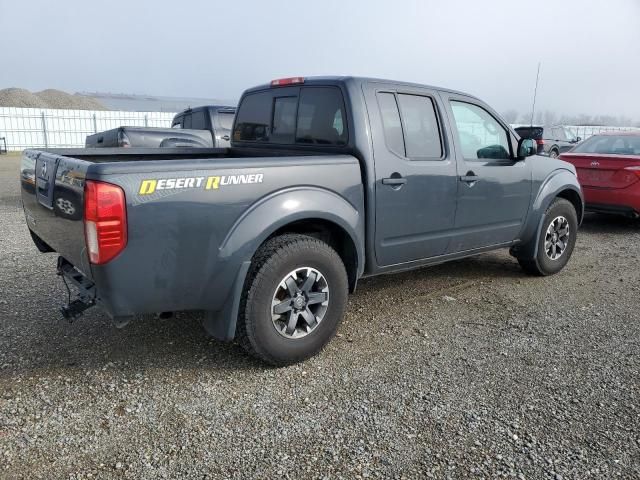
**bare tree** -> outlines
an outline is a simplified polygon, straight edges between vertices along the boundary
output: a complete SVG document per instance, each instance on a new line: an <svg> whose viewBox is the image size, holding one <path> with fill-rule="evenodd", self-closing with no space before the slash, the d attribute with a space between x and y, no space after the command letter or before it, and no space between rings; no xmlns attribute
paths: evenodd
<svg viewBox="0 0 640 480"><path fill-rule="evenodd" d="M504 119L507 123L512 124L517 123L518 117L518 112L514 109L510 109L506 111L502 113L502 115Z"/></svg>
<svg viewBox="0 0 640 480"><path fill-rule="evenodd" d="M557 116L555 112L548 110L544 112L544 121L545 125L552 125L556 124L557 118Z"/></svg>

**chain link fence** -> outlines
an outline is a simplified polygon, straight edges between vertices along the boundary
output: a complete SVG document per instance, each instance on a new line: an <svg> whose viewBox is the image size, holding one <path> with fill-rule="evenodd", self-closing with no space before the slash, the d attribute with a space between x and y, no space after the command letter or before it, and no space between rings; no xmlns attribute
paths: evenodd
<svg viewBox="0 0 640 480"><path fill-rule="evenodd" d="M84 147L86 135L123 126L158 127L169 128L175 113L165 112L92 111L84 110L49 109L0 107L0 139L5 138L7 151L18 151L28 148L65 148Z"/></svg>
<svg viewBox="0 0 640 480"><path fill-rule="evenodd" d="M0 107L0 148L12 151L20 151L27 148L68 148L83 147L87 135L123 126L160 127L169 128L175 113L163 112L94 111L81 110ZM607 126L566 126L576 137L587 138L592 135L606 131L640 131L640 128ZM474 132L474 126L470 124L469 133Z"/></svg>

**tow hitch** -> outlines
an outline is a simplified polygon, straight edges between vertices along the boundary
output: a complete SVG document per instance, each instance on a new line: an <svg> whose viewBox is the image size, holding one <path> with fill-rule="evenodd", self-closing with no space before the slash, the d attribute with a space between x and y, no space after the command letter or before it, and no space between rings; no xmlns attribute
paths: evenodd
<svg viewBox="0 0 640 480"><path fill-rule="evenodd" d="M95 285L71 264L62 257L58 257L57 273L62 279L67 290L68 296L67 305L61 306L59 310L64 318L71 323L76 319L82 315L84 311L95 305L96 301L96 292ZM78 291L77 296L72 302L71 297L71 290L68 282L74 285Z"/></svg>

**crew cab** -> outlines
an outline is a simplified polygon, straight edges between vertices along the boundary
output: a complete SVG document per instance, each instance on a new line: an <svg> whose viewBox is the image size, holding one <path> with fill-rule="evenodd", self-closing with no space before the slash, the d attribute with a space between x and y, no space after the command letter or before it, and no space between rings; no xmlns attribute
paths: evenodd
<svg viewBox="0 0 640 480"><path fill-rule="evenodd" d="M170 128L124 126L87 136L85 146L90 148L139 147L159 148L194 147L201 148L228 147L233 120L235 113L235 107L221 106L203 106L187 109L175 115Z"/></svg>
<svg viewBox="0 0 640 480"><path fill-rule="evenodd" d="M364 277L436 264L506 247L528 273L546 276L560 271L570 259L583 213L583 196L573 165L547 157L531 157L537 149L532 139L520 139L494 110L477 98L456 91L403 82L353 77L295 77L245 90L235 118L230 149L133 149L26 150L22 160L22 197L27 223L37 247L43 252L57 252L59 274L76 288L78 297L62 310L70 318L97 303L121 326L138 314L200 310L206 330L220 340L236 340L250 353L273 365L287 365L316 355L335 334L346 307L348 295ZM67 214L57 206L61 197L73 205L74 215Z"/></svg>

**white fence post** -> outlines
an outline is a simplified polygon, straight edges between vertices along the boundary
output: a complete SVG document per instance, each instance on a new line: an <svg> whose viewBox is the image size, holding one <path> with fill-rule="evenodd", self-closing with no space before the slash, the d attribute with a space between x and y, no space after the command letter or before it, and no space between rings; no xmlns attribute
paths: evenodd
<svg viewBox="0 0 640 480"><path fill-rule="evenodd" d="M44 111L41 111L41 118L42 128L44 143L45 148L48 148L48 140L46 124L46 120Z"/></svg>

